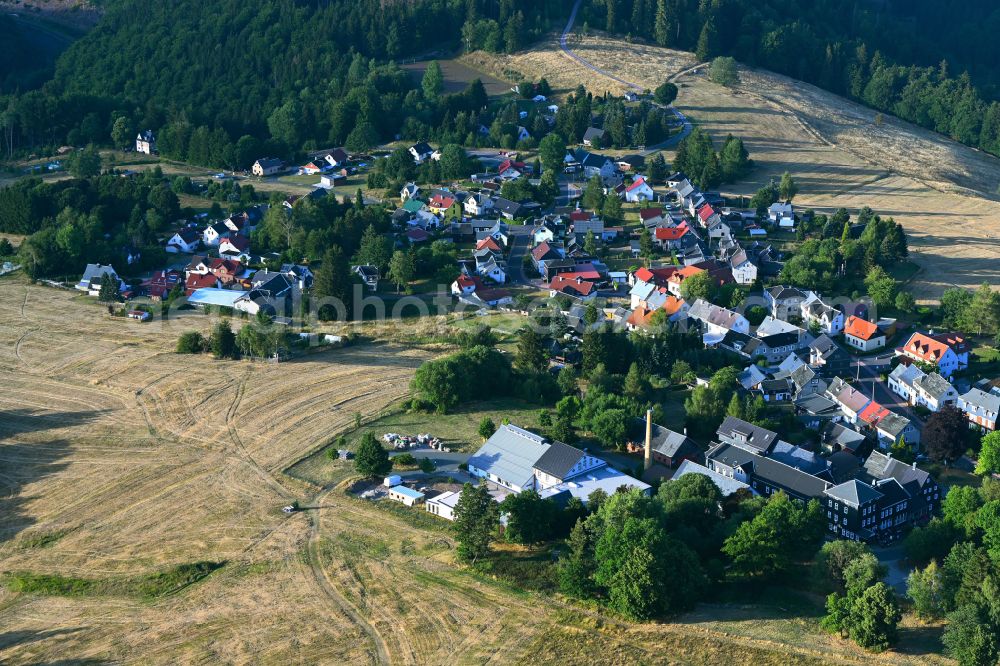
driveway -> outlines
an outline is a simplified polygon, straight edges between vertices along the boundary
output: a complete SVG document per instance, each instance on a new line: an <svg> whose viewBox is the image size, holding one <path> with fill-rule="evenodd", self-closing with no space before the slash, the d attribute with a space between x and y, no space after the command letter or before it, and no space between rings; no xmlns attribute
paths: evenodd
<svg viewBox="0 0 1000 666"><path fill-rule="evenodd" d="M436 471L431 475L450 475L463 482L472 479L466 473L458 468L459 464L466 462L471 455L464 452L445 452L428 448L417 448L408 450L390 451L390 459L402 453L409 453L417 458L429 458L436 464ZM423 478L429 475L418 470L394 472L405 479Z"/></svg>
<svg viewBox="0 0 1000 666"><path fill-rule="evenodd" d="M511 246L508 261L508 271L512 284L531 285L531 282L524 273L522 262L530 250L532 237L530 226L510 226L510 233Z"/></svg>
<svg viewBox="0 0 1000 666"><path fill-rule="evenodd" d="M887 567L885 582L899 594L905 596L907 578L912 569L905 564L905 549L901 542L887 547L872 547L872 551L876 556L881 564Z"/></svg>

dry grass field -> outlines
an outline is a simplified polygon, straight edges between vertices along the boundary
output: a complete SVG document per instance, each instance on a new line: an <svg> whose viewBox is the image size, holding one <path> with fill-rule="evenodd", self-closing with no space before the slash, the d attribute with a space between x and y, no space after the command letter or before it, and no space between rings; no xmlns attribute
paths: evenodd
<svg viewBox="0 0 1000 666"><path fill-rule="evenodd" d="M1000 287L1000 205L995 198L1000 180L1000 160L888 116L877 123L875 112L809 85L768 72L741 69L742 82L734 91L709 82L702 67L700 73L687 72L695 63L691 54L603 37L573 35L570 44L577 54L611 74L651 89L672 75L681 89L676 105L720 140L729 132L742 137L758 166L747 181L726 186L727 193L750 194L768 179L790 171L802 187L795 203L825 212L842 206L854 211L866 205L903 223L910 236L914 259L922 270L909 287L921 301L934 301L947 286L973 286L986 282ZM508 57L477 53L466 56L475 66L488 71L519 71L530 77L546 76L555 89L565 92L582 83L594 93L624 93L623 86L582 67L560 51L556 36L528 51Z"/></svg>

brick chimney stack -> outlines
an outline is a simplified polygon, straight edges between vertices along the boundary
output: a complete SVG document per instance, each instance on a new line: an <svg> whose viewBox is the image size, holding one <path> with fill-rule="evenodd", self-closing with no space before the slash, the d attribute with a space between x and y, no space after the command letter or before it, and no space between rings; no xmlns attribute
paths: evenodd
<svg viewBox="0 0 1000 666"><path fill-rule="evenodd" d="M647 410L646 415L645 445L644 450L644 469L649 470L652 464L652 415L651 410Z"/></svg>

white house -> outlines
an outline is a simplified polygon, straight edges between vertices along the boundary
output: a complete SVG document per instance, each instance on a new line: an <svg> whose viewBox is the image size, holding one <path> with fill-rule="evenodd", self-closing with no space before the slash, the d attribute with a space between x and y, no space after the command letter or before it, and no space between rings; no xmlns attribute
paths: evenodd
<svg viewBox="0 0 1000 666"><path fill-rule="evenodd" d="M746 335L750 334L750 325L748 320L739 313L721 307L698 298L688 311L688 318L698 321L704 326L703 339L706 345L714 345L721 341L729 331L733 331Z"/></svg>
<svg viewBox="0 0 1000 666"><path fill-rule="evenodd" d="M261 177L270 176L279 173L283 168L283 162L277 158L260 158L253 164L252 169L253 176Z"/></svg>
<svg viewBox="0 0 1000 666"><path fill-rule="evenodd" d="M467 215L477 217L481 216L485 213L493 208L493 201L491 197L481 193L476 193L467 197L463 205L464 210Z"/></svg>
<svg viewBox="0 0 1000 666"><path fill-rule="evenodd" d="M968 351L965 352L964 364L954 348L965 343L964 339L951 336L954 346L939 337L916 332L912 334L904 345L896 349L896 355L906 357L919 362L936 366L940 374L944 377L949 377L958 370L963 369L968 366Z"/></svg>
<svg viewBox="0 0 1000 666"><path fill-rule="evenodd" d="M388 489L388 499L402 503L407 506L413 506L424 502L425 495L421 492L402 485L396 485Z"/></svg>
<svg viewBox="0 0 1000 666"><path fill-rule="evenodd" d="M453 491L447 491L430 498L425 501L425 508L427 512L450 521L454 521L454 511L460 497L460 493Z"/></svg>
<svg viewBox="0 0 1000 666"><path fill-rule="evenodd" d="M145 130L138 133L136 140L136 152L152 155L157 152L155 134L150 130Z"/></svg>
<svg viewBox="0 0 1000 666"><path fill-rule="evenodd" d="M202 237L202 241L206 246L215 247L219 246L221 240L229 235L230 231L226 225L220 222L210 225L203 230Z"/></svg>
<svg viewBox="0 0 1000 666"><path fill-rule="evenodd" d="M554 240L554 232L548 225L540 225L534 229L532 233L533 239L533 245L538 245L544 242L550 242Z"/></svg>
<svg viewBox="0 0 1000 666"><path fill-rule="evenodd" d="M810 292L809 297L800 305L800 315L804 323L809 327L816 326L820 332L833 337L843 332L845 321L844 314L835 308L824 303L818 295Z"/></svg>
<svg viewBox="0 0 1000 666"><path fill-rule="evenodd" d="M852 315L845 321L844 332L845 342L850 346L865 352L871 351L883 347L886 342L886 335L876 324Z"/></svg>
<svg viewBox="0 0 1000 666"><path fill-rule="evenodd" d="M408 149L416 164L421 164L430 159L436 159L435 155L441 156L438 152L425 142L420 142L413 145Z"/></svg>
<svg viewBox="0 0 1000 666"><path fill-rule="evenodd" d="M746 285L751 285L757 280L758 274L758 266L751 260L746 251L741 249L730 258L730 268L734 279L737 284Z"/></svg>
<svg viewBox="0 0 1000 666"><path fill-rule="evenodd" d="M185 227L177 232L168 240L165 251L169 253L192 253L197 250L201 241L201 234L195 229L189 227Z"/></svg>
<svg viewBox="0 0 1000 666"><path fill-rule="evenodd" d="M627 202L653 201L654 197L654 192L643 177L639 176L629 185L625 189L624 195Z"/></svg>
<svg viewBox="0 0 1000 666"><path fill-rule="evenodd" d="M512 425L502 425L467 462L469 474L516 493L526 490L536 490L543 498L576 497L586 504L591 493L600 489L611 495L620 487L636 488L647 494L652 490L650 486L611 467L603 460L581 450L557 441L551 441L534 433Z"/></svg>
<svg viewBox="0 0 1000 666"><path fill-rule="evenodd" d="M75 287L78 290L87 292L90 296L98 296L103 278L106 273L119 281L119 290L123 291L128 287L119 277L112 265L88 264L80 280Z"/></svg>
<svg viewBox="0 0 1000 666"><path fill-rule="evenodd" d="M779 202L771 205L768 209L768 220L782 228L794 229L795 225L795 220L793 206L790 202Z"/></svg>
<svg viewBox="0 0 1000 666"><path fill-rule="evenodd" d="M912 405L921 405L932 411L937 411L946 404L956 405L958 401L958 394L954 387L943 377L938 373L925 373L915 364L900 363L888 376L887 383L891 390Z"/></svg>
<svg viewBox="0 0 1000 666"><path fill-rule="evenodd" d="M250 243L248 237L238 234L226 237L221 240L219 244L219 254L224 257L242 261L249 258Z"/></svg>

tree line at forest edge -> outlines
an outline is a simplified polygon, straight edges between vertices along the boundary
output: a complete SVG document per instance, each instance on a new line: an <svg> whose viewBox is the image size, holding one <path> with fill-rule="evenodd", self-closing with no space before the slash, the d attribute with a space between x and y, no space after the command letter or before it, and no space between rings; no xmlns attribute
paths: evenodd
<svg viewBox="0 0 1000 666"><path fill-rule="evenodd" d="M1000 8L990 0L912 0L890 3L851 3L849 10L838 0L587 0L577 21L617 34L637 36L666 47L692 51L705 62L721 55L731 55L748 64L767 68L819 86L996 155L1000 155L1000 102L995 101L1000 85L1000 76L993 65L1000 57L1000 48L993 36L1000 23Z"/></svg>

